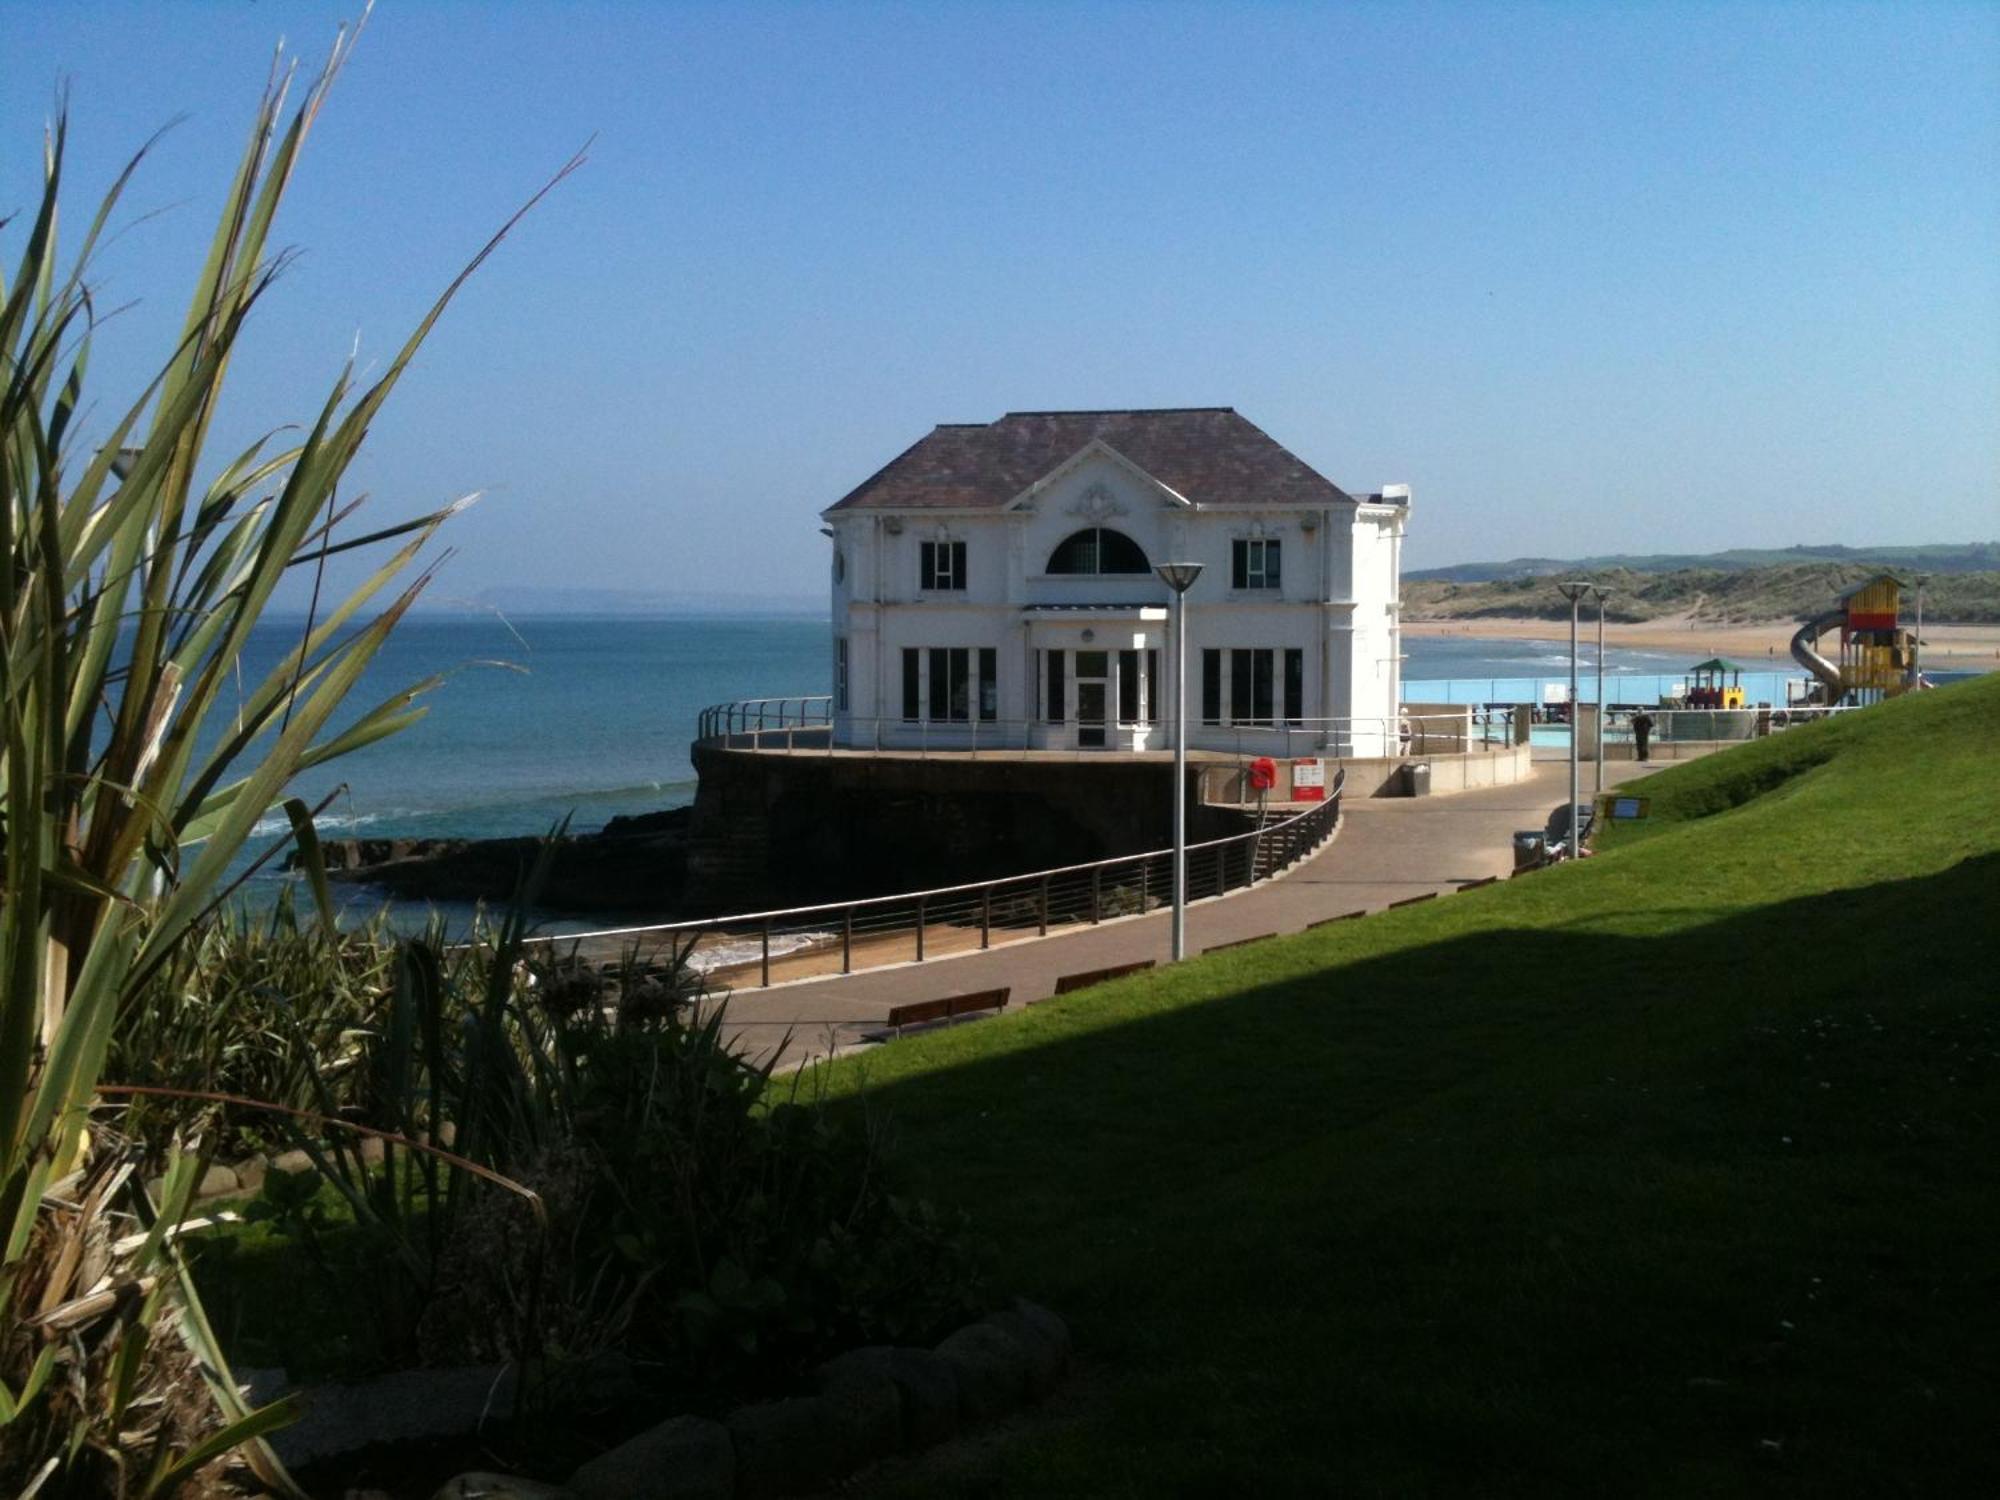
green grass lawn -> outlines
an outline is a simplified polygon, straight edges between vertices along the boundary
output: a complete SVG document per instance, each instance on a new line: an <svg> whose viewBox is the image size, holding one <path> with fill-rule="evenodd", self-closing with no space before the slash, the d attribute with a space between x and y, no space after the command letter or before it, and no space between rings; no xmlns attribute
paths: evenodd
<svg viewBox="0 0 2000 1500"><path fill-rule="evenodd" d="M970 1208L1001 1249L1003 1281L1063 1311L1103 1393L923 1492L989 1495L1572 1494L2000 1494L2000 978L2000 676L1775 737L1650 778L1651 819L1611 830L1598 858L1474 892L1219 955L833 1065L826 1077L841 1107L884 1106L924 1191Z"/></svg>

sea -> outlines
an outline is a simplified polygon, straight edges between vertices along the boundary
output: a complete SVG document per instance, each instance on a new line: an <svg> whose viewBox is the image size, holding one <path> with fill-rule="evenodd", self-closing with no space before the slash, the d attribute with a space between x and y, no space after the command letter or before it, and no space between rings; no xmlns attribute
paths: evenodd
<svg viewBox="0 0 2000 1500"><path fill-rule="evenodd" d="M703 707L728 700L822 694L829 690L830 652L824 614L759 617L413 616L397 627L349 700L356 714L418 681L442 679L420 700L429 711L414 727L303 776L294 790L311 805L333 798L318 822L325 837L485 838L545 834L565 820L573 833L597 830L613 817L687 805L697 789L689 751ZM1567 689L1568 643L1552 630L1549 640L1406 637L1405 697L1414 701L1548 701ZM1692 664L1688 654L1618 648L1606 651L1606 672L1623 674L1605 695L1615 701L1648 701ZM246 685L297 648L302 621L273 619L259 627L243 665ZM244 884L251 908L267 910L285 881L274 860ZM262 821L245 859L287 839L288 820L278 812ZM350 920L381 909L381 898L365 889L348 888ZM397 926L408 928L427 914L407 907L391 912ZM1583 697L1591 695L1596 661L1585 650ZM446 920L462 926L470 909L444 907Z"/></svg>

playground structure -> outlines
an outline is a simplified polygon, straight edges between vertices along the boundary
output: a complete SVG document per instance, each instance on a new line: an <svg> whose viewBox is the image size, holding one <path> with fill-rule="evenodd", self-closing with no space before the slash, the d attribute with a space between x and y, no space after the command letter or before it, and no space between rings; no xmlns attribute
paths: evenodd
<svg viewBox="0 0 2000 1500"><path fill-rule="evenodd" d="M1745 706L1746 696L1741 684L1741 674L1745 669L1739 664L1716 656L1689 669L1689 682L1684 699L1685 706L1692 709L1739 709Z"/></svg>
<svg viewBox="0 0 2000 1500"><path fill-rule="evenodd" d="M1791 654L1816 680L1805 701L1827 705L1872 703L1920 687L1917 632L1899 627L1901 580L1883 573L1842 593L1833 609L1807 621L1792 638ZM1838 631L1839 660L1830 659L1819 647L1823 636Z"/></svg>

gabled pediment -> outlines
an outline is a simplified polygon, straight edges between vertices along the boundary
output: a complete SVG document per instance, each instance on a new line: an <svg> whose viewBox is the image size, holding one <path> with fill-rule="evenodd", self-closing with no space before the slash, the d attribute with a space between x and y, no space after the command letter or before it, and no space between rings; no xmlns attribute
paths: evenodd
<svg viewBox="0 0 2000 1500"><path fill-rule="evenodd" d="M1007 502L1003 509L1009 511L1035 511L1051 488L1093 459L1105 459L1131 476L1147 491L1157 496L1163 505L1191 509L1193 502L1148 472L1101 438L1095 438ZM1078 513L1095 523L1120 512L1107 492L1097 501L1101 514L1085 515L1092 502L1092 493L1100 488L1094 485L1085 495Z"/></svg>

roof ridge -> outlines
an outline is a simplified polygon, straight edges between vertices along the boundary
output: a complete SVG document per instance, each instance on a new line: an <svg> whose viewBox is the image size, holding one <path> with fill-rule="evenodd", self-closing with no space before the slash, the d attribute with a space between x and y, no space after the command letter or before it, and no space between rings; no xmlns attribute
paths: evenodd
<svg viewBox="0 0 2000 1500"><path fill-rule="evenodd" d="M1036 409L1003 412L1002 418L1020 416L1081 416L1159 414L1176 414L1202 412L1235 412L1233 406L1207 406L1075 409ZM987 424L942 424L947 425L991 425Z"/></svg>

